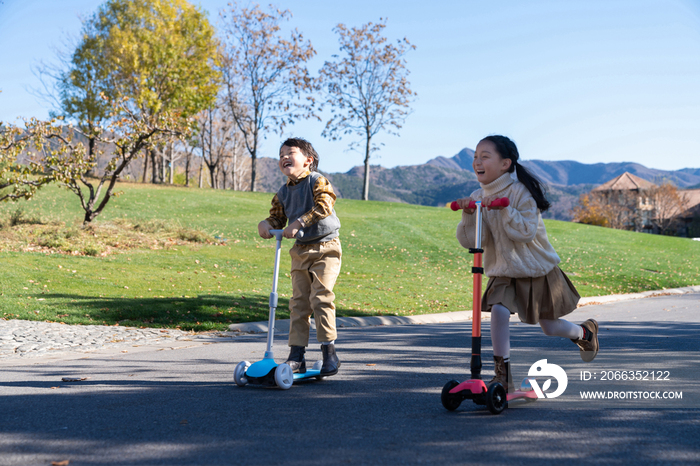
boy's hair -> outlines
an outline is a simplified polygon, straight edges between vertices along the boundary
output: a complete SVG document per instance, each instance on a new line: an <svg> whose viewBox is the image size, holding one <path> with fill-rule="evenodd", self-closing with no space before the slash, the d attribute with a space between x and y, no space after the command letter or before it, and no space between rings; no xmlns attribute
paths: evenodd
<svg viewBox="0 0 700 466"><path fill-rule="evenodd" d="M499 135L491 135L482 139L493 143L496 147L496 149L501 158L509 158L512 162L508 171L511 173L515 171L520 182L524 184L535 200L538 208L541 212L545 212L551 206L550 202L546 199L546 192L545 187L541 181L522 165L518 163L519 155L517 147L513 141L507 137Z"/></svg>
<svg viewBox="0 0 700 466"><path fill-rule="evenodd" d="M302 138L289 138L284 141L280 147L280 151L283 146L293 147L297 147L306 157L312 157L313 160L309 168L312 171L317 171L319 161L319 157L317 153L310 142Z"/></svg>

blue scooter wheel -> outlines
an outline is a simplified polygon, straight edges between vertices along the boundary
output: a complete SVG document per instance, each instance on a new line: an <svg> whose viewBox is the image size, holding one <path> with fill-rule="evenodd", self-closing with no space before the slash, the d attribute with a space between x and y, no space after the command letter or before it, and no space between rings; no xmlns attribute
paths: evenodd
<svg viewBox="0 0 700 466"><path fill-rule="evenodd" d="M234 371L234 382L240 387L245 386L248 382L248 381L245 375L247 369L250 367L251 363L247 361L241 361L236 367Z"/></svg>
<svg viewBox="0 0 700 466"><path fill-rule="evenodd" d="M280 388L286 390L292 387L294 379L293 371L289 365L285 363L282 363L275 368L275 372L274 377L276 385Z"/></svg>

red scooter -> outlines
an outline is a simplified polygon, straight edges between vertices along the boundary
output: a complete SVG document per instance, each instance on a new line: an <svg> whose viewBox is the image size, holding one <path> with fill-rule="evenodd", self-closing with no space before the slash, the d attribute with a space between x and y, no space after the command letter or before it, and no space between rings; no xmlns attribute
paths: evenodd
<svg viewBox="0 0 700 466"><path fill-rule="evenodd" d="M476 209L476 243L474 248L470 248L469 252L474 255L474 264L472 271L474 277L473 288L472 348L470 368L471 372L471 379L461 382L454 380L449 381L442 389L441 400L444 407L448 410L453 411L457 409L463 400L470 399L480 405L486 405L491 413L500 414L508 405L509 401L517 399L537 400L537 395L530 386L529 380L525 379L521 385L521 389L511 393L506 393L506 388L497 382L492 383L487 386L481 377L482 362L481 357L481 309L482 277L483 273L481 240L482 224L482 201L471 201L468 207L470 209ZM509 203L509 198L500 198L493 200L489 207L507 207ZM461 210L459 206L456 201L450 203L453 211Z"/></svg>

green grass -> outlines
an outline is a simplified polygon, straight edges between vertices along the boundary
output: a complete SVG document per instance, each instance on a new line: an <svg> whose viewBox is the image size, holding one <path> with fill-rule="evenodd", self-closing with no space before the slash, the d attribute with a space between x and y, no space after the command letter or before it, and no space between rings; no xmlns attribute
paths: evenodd
<svg viewBox="0 0 700 466"><path fill-rule="evenodd" d="M180 328L197 330L224 329L230 323L266 320L274 256L274 240L262 240L257 234L257 223L267 216L272 194L192 189L123 183L124 194L113 200L96 222L97 229L129 224L170 224L191 233L188 244L173 238L162 238L158 250L147 247L113 251L105 256L82 251L66 254L12 251L0 242L0 317L84 324L99 324ZM343 267L335 289L338 316L386 315L411 315L471 309L471 255L457 243L454 234L460 215L448 209L382 202L366 202L340 199L335 207L342 224ZM700 241L627 232L556 221L546 221L550 239L562 259L561 269L567 272L583 297L635 292L700 284ZM21 206L23 218L64 224L63 231L80 232L81 211L73 194L55 187L44 189L30 202L0 205L0 222L4 230L28 227L21 223L10 227L10 218ZM280 275L278 318L288 318L287 304L291 292L289 248L292 241L285 241ZM197 236L219 239L220 244L208 244ZM105 251L102 244L94 244L96 250Z"/></svg>

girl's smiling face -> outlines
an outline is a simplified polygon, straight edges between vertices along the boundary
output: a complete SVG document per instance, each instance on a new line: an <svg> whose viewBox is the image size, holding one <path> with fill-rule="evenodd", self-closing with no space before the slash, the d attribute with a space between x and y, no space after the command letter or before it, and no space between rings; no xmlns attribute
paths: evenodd
<svg viewBox="0 0 700 466"><path fill-rule="evenodd" d="M478 143L474 157L473 164L473 169L479 182L485 185L494 181L504 174L508 172L512 162L509 158L502 158L497 151L494 143L487 140L483 140Z"/></svg>
<svg viewBox="0 0 700 466"><path fill-rule="evenodd" d="M296 180L308 170L313 161L313 157L308 157L297 147L283 146L280 150L279 167L282 173L293 180Z"/></svg>

